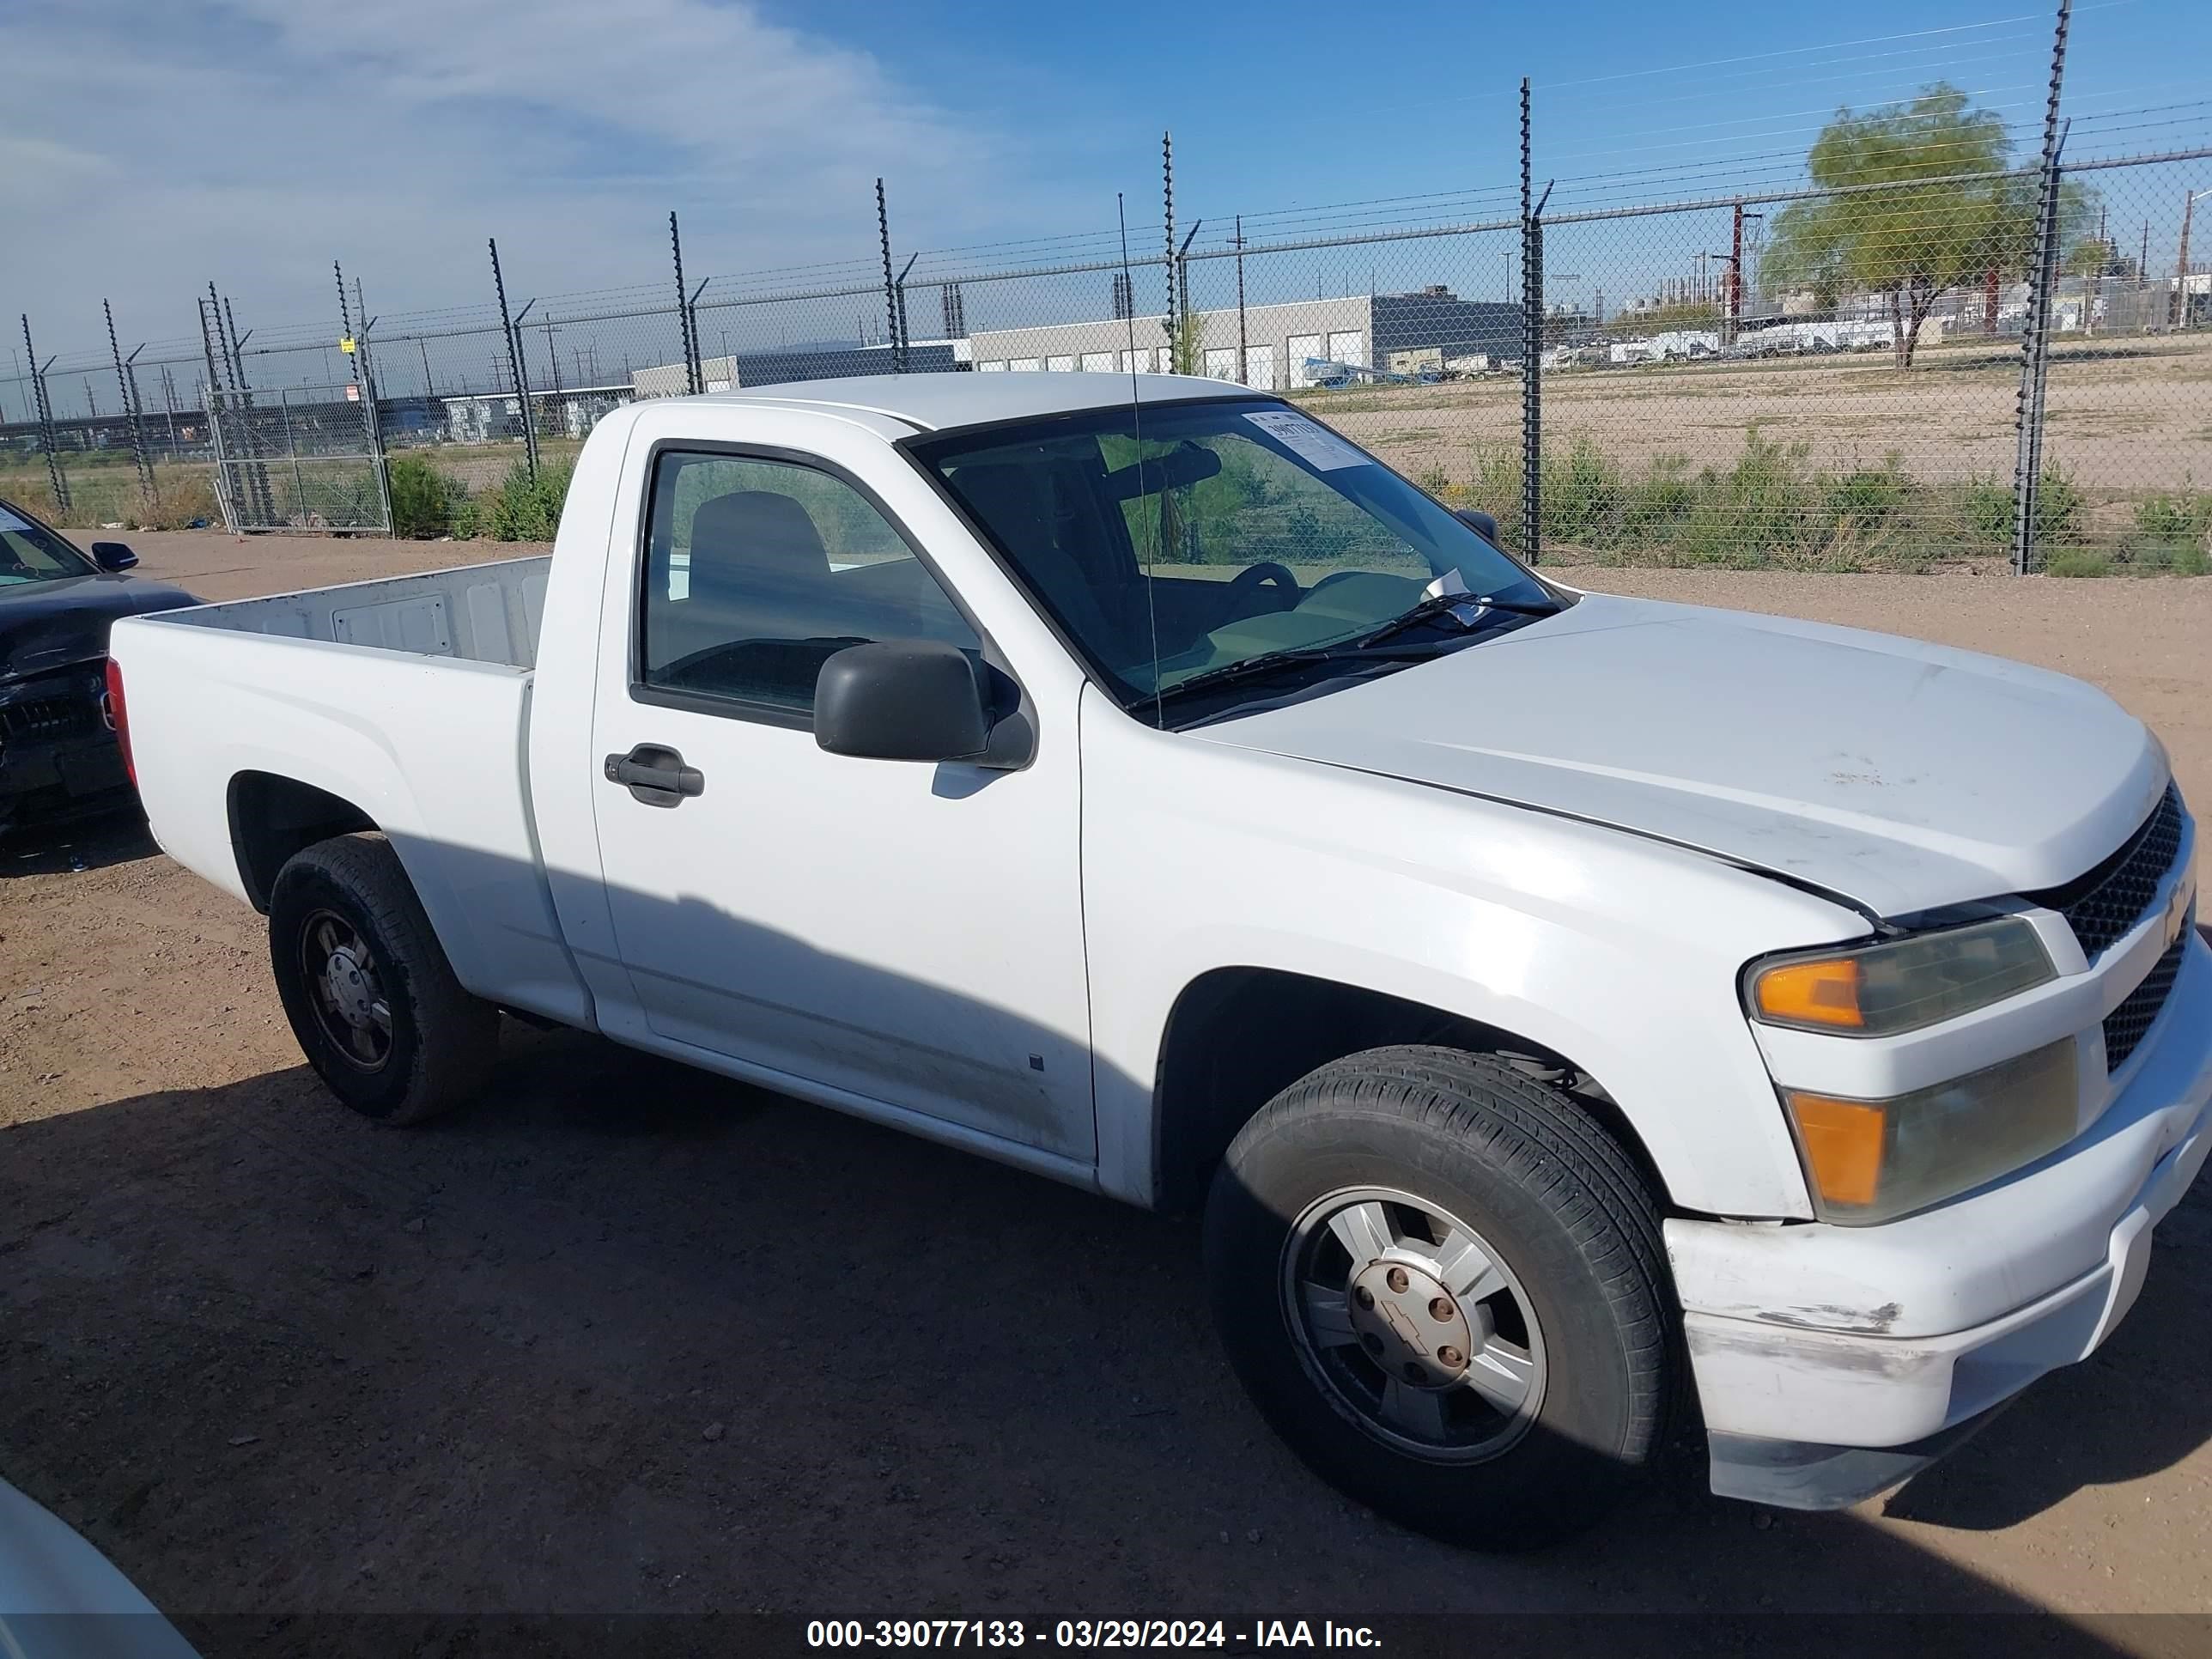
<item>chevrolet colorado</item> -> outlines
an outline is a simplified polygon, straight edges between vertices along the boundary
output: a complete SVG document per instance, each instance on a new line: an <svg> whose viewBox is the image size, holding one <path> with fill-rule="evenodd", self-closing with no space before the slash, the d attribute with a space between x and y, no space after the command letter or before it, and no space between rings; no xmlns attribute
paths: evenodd
<svg viewBox="0 0 2212 1659"><path fill-rule="evenodd" d="M1800 1508L1846 1504L1906 1479L2036 1379L2103 1344L2141 1288L2152 1236L2212 1146L2212 952L2194 932L2193 829L2156 738L2096 690L2023 665L1861 631L1579 592L1514 561L1464 520L1289 403L1203 380L1063 374L884 377L635 404L602 419L580 453L551 556L126 619L112 630L112 696L154 832L170 855L267 913L273 974L306 1056L340 1100L383 1122L413 1123L484 1088L504 1009L763 1084L1146 1206L1205 1206L1205 1274L1226 1353L1261 1412L1322 1475L1406 1523L1489 1547L1531 1547L1588 1524L1686 1413L1702 1418L1716 1492Z"/></svg>

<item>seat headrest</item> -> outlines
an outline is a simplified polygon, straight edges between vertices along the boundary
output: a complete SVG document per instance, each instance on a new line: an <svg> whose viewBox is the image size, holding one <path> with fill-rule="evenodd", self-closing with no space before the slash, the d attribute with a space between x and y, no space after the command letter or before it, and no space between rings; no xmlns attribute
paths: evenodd
<svg viewBox="0 0 2212 1659"><path fill-rule="evenodd" d="M1054 503L1048 480L1034 467L1004 462L985 462L959 467L952 476L952 483L989 529L1018 553L1028 550L1023 544L1032 540L1049 545L1055 540Z"/></svg>
<svg viewBox="0 0 2212 1659"><path fill-rule="evenodd" d="M695 572L702 565L769 569L800 574L829 573L829 555L813 521L803 506L791 496L769 491L750 490L726 493L700 504L692 521L691 550Z"/></svg>

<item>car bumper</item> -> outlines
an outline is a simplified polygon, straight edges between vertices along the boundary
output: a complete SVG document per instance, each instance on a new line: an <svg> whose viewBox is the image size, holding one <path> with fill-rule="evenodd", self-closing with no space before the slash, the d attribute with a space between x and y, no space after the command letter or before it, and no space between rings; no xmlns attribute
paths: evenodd
<svg viewBox="0 0 2212 1659"><path fill-rule="evenodd" d="M1841 1507L1895 1485L1948 1449L2035 1380L2096 1350L2132 1306L2144 1282L2154 1225L2178 1204L2212 1152L2212 945L2191 944L2170 996L2118 1095L2093 1129L2064 1151L1996 1186L1915 1217L1880 1227L1775 1226L1672 1220L1667 1229L1692 1369L1711 1444L1714 1491L1796 1509ZM2010 1286L2002 1308L1980 1307Z"/></svg>
<svg viewBox="0 0 2212 1659"><path fill-rule="evenodd" d="M114 735L103 731L95 736L34 744L10 742L0 752L0 830L55 823L116 809L131 798L131 786Z"/></svg>

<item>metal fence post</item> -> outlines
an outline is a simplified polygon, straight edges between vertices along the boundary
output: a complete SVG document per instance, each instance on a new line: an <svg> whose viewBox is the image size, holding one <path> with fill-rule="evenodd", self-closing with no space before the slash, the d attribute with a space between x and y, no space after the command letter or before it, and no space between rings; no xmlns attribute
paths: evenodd
<svg viewBox="0 0 2212 1659"><path fill-rule="evenodd" d="M531 481L535 482L538 472L538 459L534 427L531 418L526 383L523 379L515 324L509 313L495 238L488 240L502 331L507 351L510 380L515 390L522 420L526 447L526 463Z"/></svg>
<svg viewBox="0 0 2212 1659"><path fill-rule="evenodd" d="M697 343L693 332L688 292L683 271L678 215L672 210L669 217L681 347L684 353L686 391L695 395L703 391Z"/></svg>
<svg viewBox="0 0 2212 1659"><path fill-rule="evenodd" d="M216 494L227 530L234 535L241 533L241 514L235 504L223 437L221 406L223 398L210 322L207 300L197 299L208 380L205 400L209 420L210 439L214 458Z"/></svg>
<svg viewBox="0 0 2212 1659"><path fill-rule="evenodd" d="M904 374L911 368L910 340L907 300L907 278L919 256L918 250L901 270L895 283L896 310L894 343L895 360L897 372Z"/></svg>
<svg viewBox="0 0 2212 1659"><path fill-rule="evenodd" d="M126 423L126 428L143 504L149 507L154 503L154 488L149 465L144 453L136 406L114 331L111 303L103 297L103 314Z"/></svg>
<svg viewBox="0 0 2212 1659"><path fill-rule="evenodd" d="M685 307L685 325L689 330L696 378L702 392L708 390L703 365L703 344L697 316L699 297L711 281L710 277L703 279L691 293ZM734 362L730 365L731 379L735 380Z"/></svg>
<svg viewBox="0 0 2212 1659"><path fill-rule="evenodd" d="M516 314L512 329L512 361L517 378L517 391L526 442L526 456L530 477L534 483L540 476L541 461L538 430L522 332L525 319L538 301L534 298Z"/></svg>
<svg viewBox="0 0 2212 1659"><path fill-rule="evenodd" d="M60 463L42 369L36 356L26 313L21 316L26 356L31 375L34 411L40 427L41 448L44 453L58 515L68 514L71 506L65 473Z"/></svg>
<svg viewBox="0 0 2212 1659"><path fill-rule="evenodd" d="M886 198L884 180L879 175L875 183L876 203L878 212L879 248L883 273L885 310L885 329L891 351L894 373L902 372L903 365L898 343L897 296L891 265L891 253L888 227Z"/></svg>
<svg viewBox="0 0 2212 1659"><path fill-rule="evenodd" d="M1520 174L1522 284L1522 477L1521 553L1531 564L1540 558L1540 471L1541 468L1540 374L1543 294L1540 220L1532 198L1531 113L1530 81L1524 76L1520 87Z"/></svg>
<svg viewBox="0 0 2212 1659"><path fill-rule="evenodd" d="M1163 131L1163 184L1166 294L1164 332L1170 356L1168 372L1172 372L1182 358L1176 346L1179 319L1177 310L1178 292L1174 216L1172 147L1171 131Z"/></svg>
<svg viewBox="0 0 2212 1659"><path fill-rule="evenodd" d="M2065 136L2060 122L2059 110L2071 0L2059 0L2045 112L2037 219L2023 334L2021 379L2018 401L2012 565L2015 574L2028 574L2034 562L2045 419L2045 392L2047 379L2049 316L2057 258L2060 158Z"/></svg>

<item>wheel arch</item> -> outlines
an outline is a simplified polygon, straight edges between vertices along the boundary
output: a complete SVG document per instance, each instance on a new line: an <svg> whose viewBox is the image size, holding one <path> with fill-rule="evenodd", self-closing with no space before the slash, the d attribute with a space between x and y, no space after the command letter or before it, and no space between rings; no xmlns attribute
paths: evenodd
<svg viewBox="0 0 2212 1659"><path fill-rule="evenodd" d="M1568 1089L1571 1098L1619 1143L1663 1203L1668 1188L1643 1138L1599 1079L1575 1057L1510 1030L1453 1011L1356 984L1268 967L1242 965L1209 969L1186 985L1170 1010L1160 1043L1152 1096L1152 1200L1160 1209L1186 1212L1202 1202L1214 1169L1241 1127L1281 1090L1324 1064L1368 1049L1404 1043L1430 1044L1501 1056L1531 1075Z"/></svg>
<svg viewBox="0 0 2212 1659"><path fill-rule="evenodd" d="M241 770L230 779L225 796L230 838L240 881L256 911L266 915L277 873L291 858L308 846L341 835L380 831L381 826L356 802L295 778L259 770Z"/></svg>

